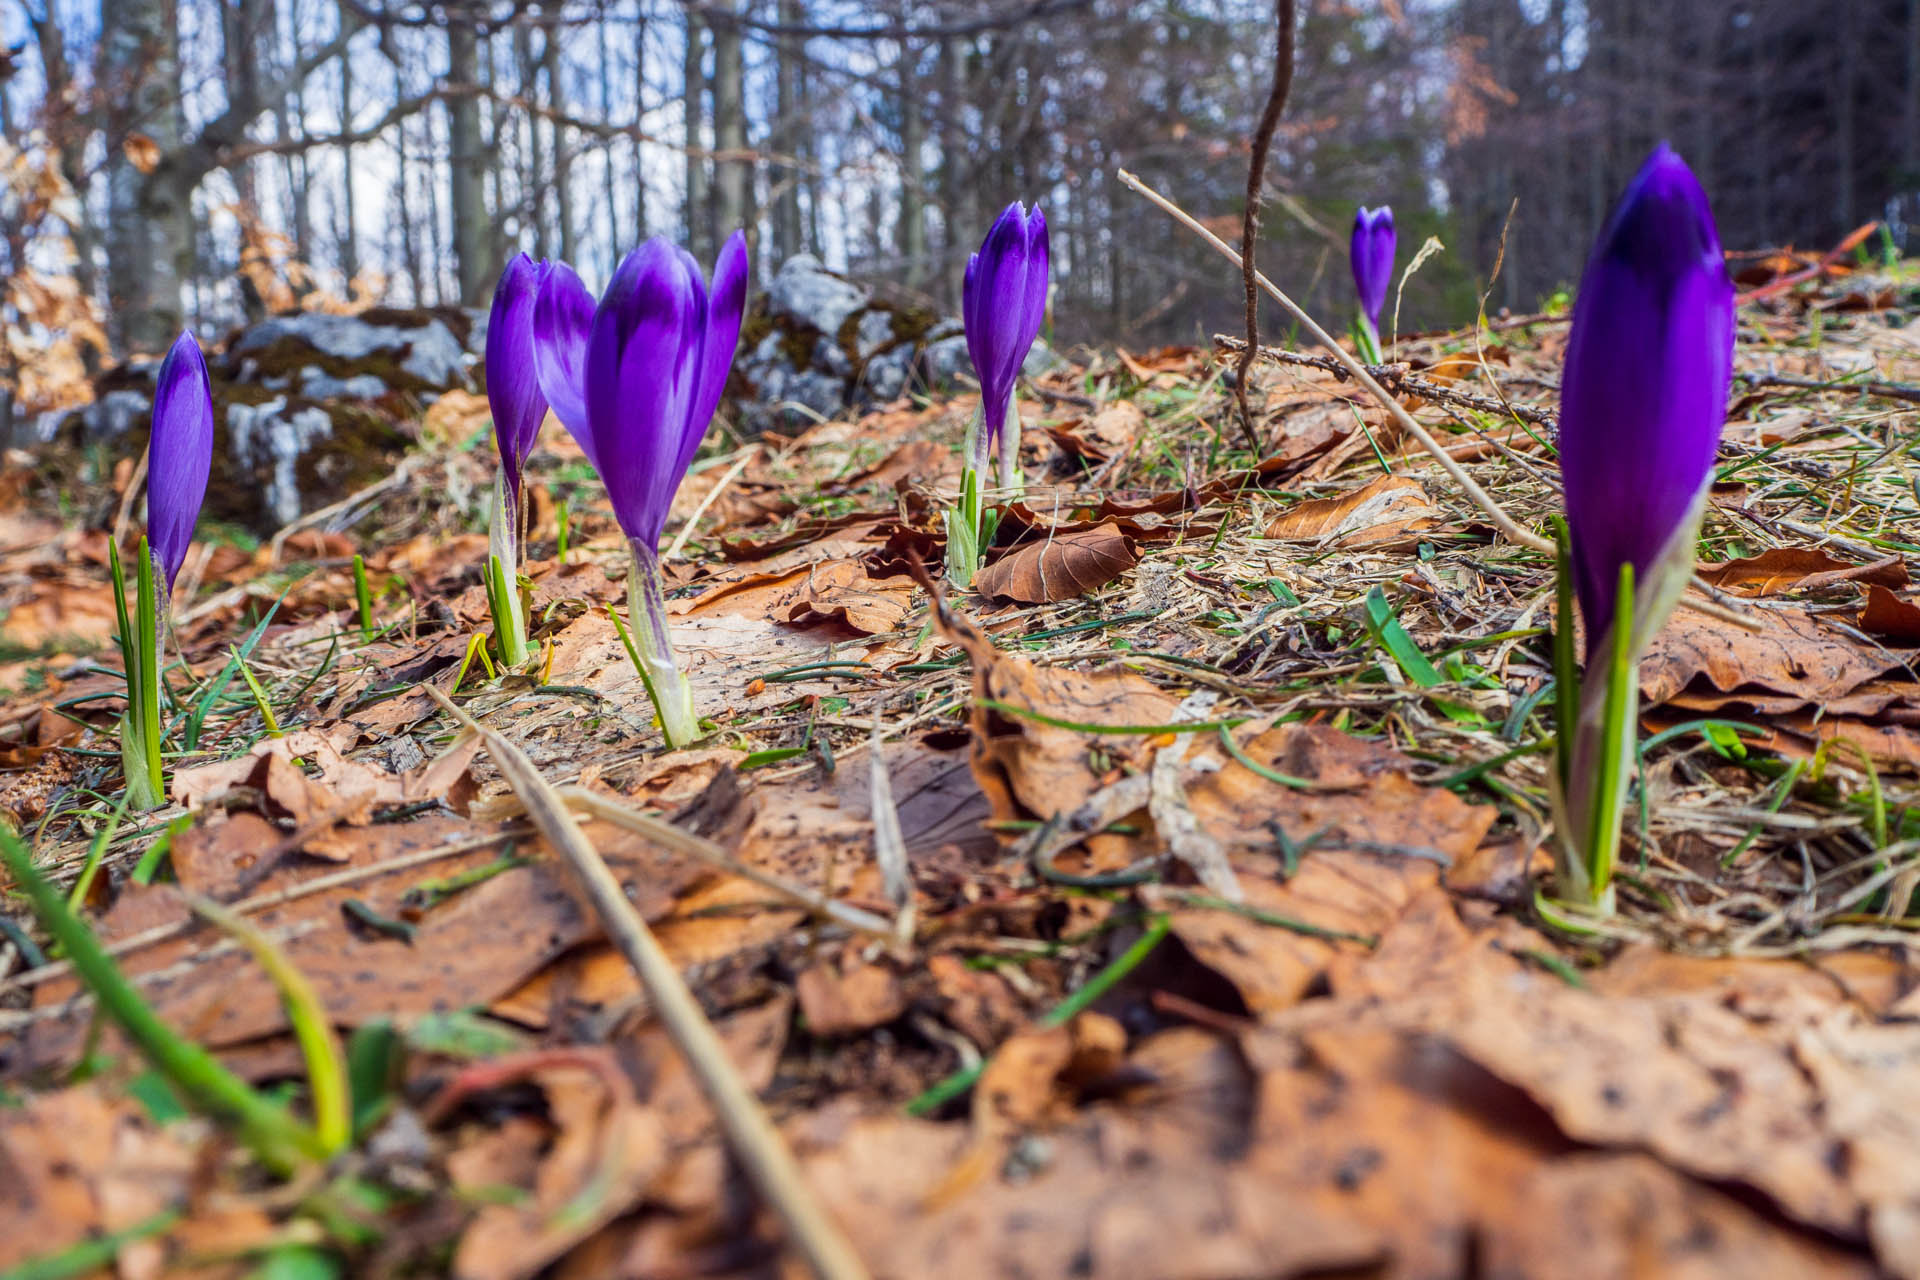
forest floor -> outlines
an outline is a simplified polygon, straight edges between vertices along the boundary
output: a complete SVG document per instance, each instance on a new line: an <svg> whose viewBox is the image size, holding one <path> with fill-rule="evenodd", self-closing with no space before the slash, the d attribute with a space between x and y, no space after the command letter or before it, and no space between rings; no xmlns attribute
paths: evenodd
<svg viewBox="0 0 1920 1280"><path fill-rule="evenodd" d="M563 1277L802 1274L630 967L486 740L462 732L425 687L441 690L585 806L583 824L799 1161L814 1199L877 1276L1920 1276L1920 601L1920 335L1912 276L1857 278L1785 257L1747 264L1734 401L1700 555L1719 607L1678 612L1643 664L1643 767L1615 921L1578 937L1549 928L1532 904L1549 859L1551 563L1506 542L1378 408L1322 369L1262 363L1251 385L1260 457L1244 450L1223 361L1203 349L1094 353L1043 376L1023 399L1028 490L1003 520L995 564L940 617L909 567L940 562L938 513L957 481L967 395L720 448L696 466L670 526L669 606L710 737L668 752L605 608L624 596L623 545L579 451L550 423L535 465L532 671L494 676L469 647L489 626L479 575L492 456L485 401L456 392L427 410L402 483L267 544L208 537L182 574L171 807L119 820L107 539L129 528L129 466L55 502L15 468L1 508L1 803L166 1024L304 1109L306 1068L273 978L196 900L251 920L309 985L346 1040L356 1140L328 1165L271 1178L228 1130L191 1111L109 1026L17 897L0 940L0 1274ZM1558 501L1550 429L1564 316L1399 340L1431 395L1405 401L1509 512L1537 528ZM370 618L358 610L353 555L365 556Z"/></svg>

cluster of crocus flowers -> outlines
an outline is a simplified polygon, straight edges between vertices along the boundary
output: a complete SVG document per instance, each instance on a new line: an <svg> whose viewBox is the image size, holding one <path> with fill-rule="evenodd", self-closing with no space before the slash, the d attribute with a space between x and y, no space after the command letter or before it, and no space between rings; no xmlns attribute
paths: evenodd
<svg viewBox="0 0 1920 1280"><path fill-rule="evenodd" d="M1383 205L1377 209L1359 208L1356 213L1350 240L1350 262L1359 304L1359 313L1354 326L1355 340L1363 359L1370 364L1380 364L1383 358L1379 337L1379 324L1391 278L1396 254L1396 232L1391 208Z"/></svg>
<svg viewBox="0 0 1920 1280"><path fill-rule="evenodd" d="M489 554L485 578L500 655L508 666L519 666L527 657L526 623L518 579L527 524L524 484L525 468L548 408L536 371L533 316L539 290L555 269L546 259L536 263L523 253L514 256L500 278L493 295L484 358L486 385L499 461L489 532Z"/></svg>
<svg viewBox="0 0 1920 1280"><path fill-rule="evenodd" d="M1603 230L1585 270L1576 303L1562 381L1558 445L1566 508L1556 655L1560 723L1555 782L1559 898L1590 910L1608 912L1628 783L1634 771L1639 657L1678 602L1692 573L1698 528L1710 485L1731 382L1734 329L1733 291L1708 202L1692 171L1664 144L1642 166ZM1577 597L1585 627L1585 671L1576 675L1568 605Z"/></svg>
<svg viewBox="0 0 1920 1280"><path fill-rule="evenodd" d="M147 480L148 532L140 541L135 563L134 605L129 609L125 571L116 547L110 547L119 641L128 689L128 708L119 730L129 809L156 808L164 799L160 695L163 647L172 590L190 545L210 473L213 436L213 414L209 376L201 349L191 333L183 333L171 347L159 370L150 431Z"/></svg>
<svg viewBox="0 0 1920 1280"><path fill-rule="evenodd" d="M1049 283L1050 259L1048 232L1043 212L1037 207L1029 213L1019 201L1008 206L992 225L980 250L969 258L963 284L963 321L967 346L981 389L980 412L967 431L961 491L956 506L946 513L948 577L958 587L968 586L993 531L987 524L983 498L991 453L998 451L1000 489L1016 496L1022 481L1018 460L1020 420L1014 400L1018 377L1044 321Z"/></svg>
<svg viewBox="0 0 1920 1280"><path fill-rule="evenodd" d="M745 237L736 231L719 253L710 285L689 253L655 237L625 257L597 304L572 269L556 262L541 280L533 309L534 361L540 392L564 427L574 436L600 475L630 550L628 606L636 644L633 655L671 745L683 745L699 735L692 694L671 647L660 575L659 543L673 500L721 398L737 344L749 278Z"/></svg>

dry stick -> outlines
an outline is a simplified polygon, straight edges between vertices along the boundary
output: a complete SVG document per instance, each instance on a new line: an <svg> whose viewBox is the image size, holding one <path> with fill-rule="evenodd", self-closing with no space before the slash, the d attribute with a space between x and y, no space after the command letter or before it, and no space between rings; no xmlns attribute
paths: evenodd
<svg viewBox="0 0 1920 1280"><path fill-rule="evenodd" d="M720 1039L680 975L555 790L520 749L500 732L479 724L432 685L420 685L462 726L479 733L500 771L527 807L529 818L577 874L609 934L636 973L655 1012L698 1079L735 1154L762 1195L783 1222L792 1244L821 1280L855 1280L869 1275L864 1265L816 1201L799 1166L758 1101L733 1066Z"/></svg>
<svg viewBox="0 0 1920 1280"><path fill-rule="evenodd" d="M689 516L662 558L663 563L677 558L701 518L718 497L745 468L759 451L760 445L756 442L741 450L738 458L700 501L693 513Z"/></svg>
<svg viewBox="0 0 1920 1280"><path fill-rule="evenodd" d="M838 900L824 897L815 890L739 860L715 842L686 831L666 821L638 811L611 798L577 785L562 785L555 791L570 808L580 810L754 883L790 899L814 913L853 930L891 939L895 928L887 918Z"/></svg>
<svg viewBox="0 0 1920 1280"><path fill-rule="evenodd" d="M1354 379L1388 410L1396 424L1425 449L1477 507L1513 542L1543 554L1554 554L1553 543L1518 524L1371 375L1360 361L1338 344L1314 319L1263 274L1255 272L1255 280L1313 336ZM1116 170L1119 181L1174 218L1235 264L1244 266L1239 255L1224 241L1129 171ZM1682 606L1755 632L1763 628L1760 622L1708 601L1682 598ZM1694 585L1703 586L1696 574Z"/></svg>
<svg viewBox="0 0 1920 1280"><path fill-rule="evenodd" d="M1274 75L1267 102L1252 141L1240 251L1245 297L1246 348L1236 368L1235 395L1243 431L1257 460L1262 448L1253 426L1247 388L1247 374L1259 347L1259 298L1256 283L1256 258L1259 217L1263 200L1265 168L1272 141L1290 91L1293 69L1295 14L1294 0L1276 0L1276 45Z"/></svg>

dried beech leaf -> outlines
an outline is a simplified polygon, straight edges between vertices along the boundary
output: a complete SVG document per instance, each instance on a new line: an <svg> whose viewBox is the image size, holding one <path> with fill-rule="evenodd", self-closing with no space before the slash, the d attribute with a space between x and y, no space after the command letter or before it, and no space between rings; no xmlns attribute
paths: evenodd
<svg viewBox="0 0 1920 1280"><path fill-rule="evenodd" d="M1884 586L1869 586L1866 605L1859 620L1860 629L1904 645L1920 645L1920 604L1901 598Z"/></svg>
<svg viewBox="0 0 1920 1280"><path fill-rule="evenodd" d="M1110 520L1091 529L1058 535L1049 539L1024 545L986 567L974 581L981 596L1024 603L1049 603L1082 596L1110 582L1138 562L1138 553L1131 539Z"/></svg>
<svg viewBox="0 0 1920 1280"><path fill-rule="evenodd" d="M1854 581L1886 587L1903 587L1908 581L1906 570L1897 557L1863 565L1835 558L1816 548L1771 548L1756 556L1700 566L1700 578L1723 590L1751 596L1775 595L1798 589L1809 589L1840 581Z"/></svg>
<svg viewBox="0 0 1920 1280"><path fill-rule="evenodd" d="M1411 536L1435 527L1441 515L1418 482L1405 476L1382 476L1353 492L1332 498L1309 500L1288 508L1268 526L1267 535L1276 539L1322 541L1349 548L1366 547L1384 549L1418 540Z"/></svg>

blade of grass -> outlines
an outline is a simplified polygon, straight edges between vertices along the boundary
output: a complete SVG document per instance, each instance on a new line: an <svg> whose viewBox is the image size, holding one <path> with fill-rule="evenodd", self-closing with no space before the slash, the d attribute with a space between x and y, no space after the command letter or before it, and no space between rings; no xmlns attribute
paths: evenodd
<svg viewBox="0 0 1920 1280"><path fill-rule="evenodd" d="M331 1157L347 1147L352 1135L352 1109L342 1048L324 1007L312 985L256 923L210 899L196 895L189 900L193 910L239 940L271 978L279 993L307 1069L315 1132L325 1156Z"/></svg>
<svg viewBox="0 0 1920 1280"><path fill-rule="evenodd" d="M305 1160L326 1154L315 1133L225 1068L210 1053L180 1036L163 1022L126 979L90 929L75 915L33 862L29 851L13 832L0 825L0 859L17 885L25 892L47 931L57 940L102 1009L181 1094L199 1108L232 1122L261 1161L277 1173L289 1173Z"/></svg>

